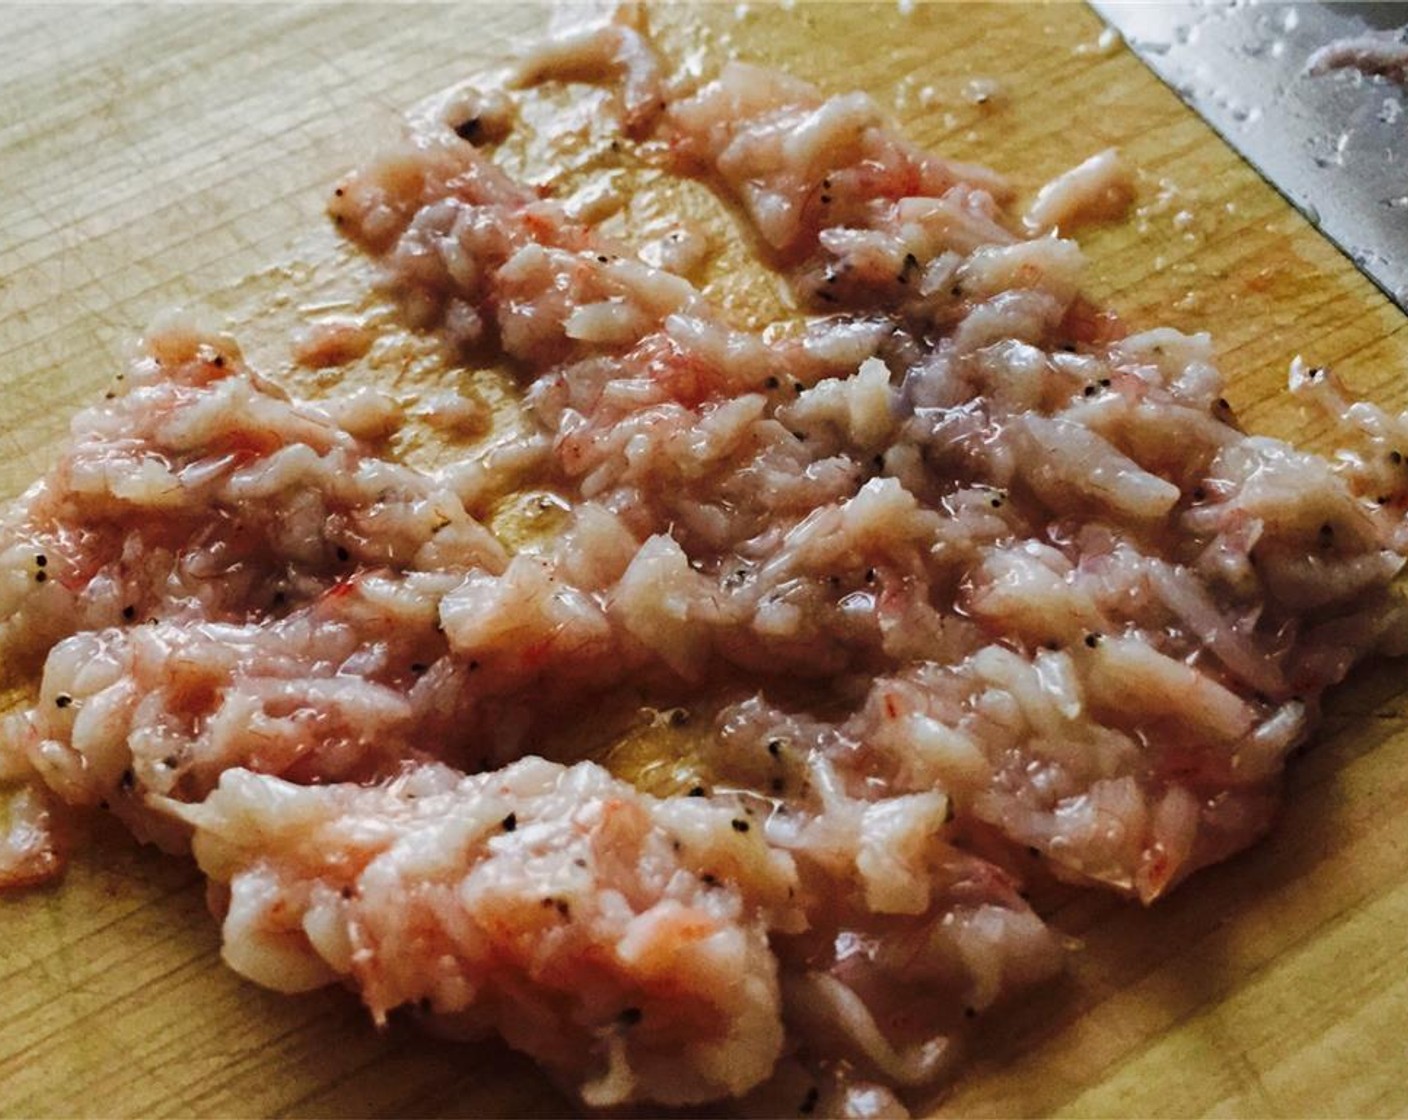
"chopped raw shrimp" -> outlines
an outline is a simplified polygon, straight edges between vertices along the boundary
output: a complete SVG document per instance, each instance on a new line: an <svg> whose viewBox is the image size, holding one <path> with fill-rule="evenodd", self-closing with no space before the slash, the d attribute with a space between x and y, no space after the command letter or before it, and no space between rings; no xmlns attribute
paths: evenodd
<svg viewBox="0 0 1408 1120"><path fill-rule="evenodd" d="M627 131L640 132L648 128L665 104L662 97L663 79L660 58L638 31L622 23L610 23L542 42L522 59L515 75L517 84L529 85L548 80L598 80L605 77L620 77L624 121Z"/></svg>
<svg viewBox="0 0 1408 1120"><path fill-rule="evenodd" d="M378 1020L397 1007L412 1006L457 1032L494 1028L596 1107L641 1100L683 1105L743 1093L767 1077L782 1049L783 1032L776 963L766 940L769 925L785 924L796 878L790 858L733 827L738 814L723 804L647 798L590 763L567 768L530 758L493 774L467 778L441 768L410 770L386 786L303 788L240 770L229 771L202 806L168 806L195 828L194 851L204 871L224 889L224 957L237 971L267 986L295 992L343 978L357 988Z"/></svg>
<svg viewBox="0 0 1408 1120"><path fill-rule="evenodd" d="M1116 150L1107 148L1058 176L1041 188L1023 220L1027 229L1034 233L1057 229L1069 230L1083 222L1120 219L1135 198L1131 172Z"/></svg>
<svg viewBox="0 0 1408 1120"><path fill-rule="evenodd" d="M14 786L0 786L0 890L29 886L50 881L62 872L66 863L66 854L50 818L51 808L47 796L36 786L23 784Z"/></svg>
<svg viewBox="0 0 1408 1120"><path fill-rule="evenodd" d="M293 355L296 362L306 367L316 369L344 365L365 355L372 345L373 337L366 325L348 318L334 318L310 324L297 333L293 340Z"/></svg>
<svg viewBox="0 0 1408 1120"><path fill-rule="evenodd" d="M231 364L229 345L158 333L138 388L84 419L66 465L16 508L0 561L0 593L48 630L3 632L50 654L39 706L4 725L3 772L80 806L106 803L140 834L179 847L193 825L205 869L227 887L227 953L238 969L281 988L351 977L377 1014L418 999L461 1029L496 1028L597 1104L791 1091L808 1070L807 1107L882 1107L863 1085L921 1084L952 1069L963 1022L1059 968L1059 942L1023 901L1016 876L1038 859L1055 877L1152 900L1194 871L1247 845L1268 827L1285 758L1312 730L1322 693L1371 652L1408 652L1408 612L1392 591L1405 551L1402 419L1343 401L1333 381L1300 369L1296 385L1345 417L1358 450L1334 463L1239 429L1205 338L1161 329L1134 335L1079 295L1082 254L1069 239L1019 236L998 175L921 153L889 128L874 103L736 63L692 93L670 89L640 32L615 25L548 48L523 76L623 76L629 123L643 130L665 100L659 133L675 164L736 201L802 299L833 312L780 339L733 326L686 277L598 232L564 203L517 182L435 115L338 187L329 210L342 230L373 258L412 327L464 346L498 345L524 384L520 419L432 478L372 455L342 424L375 437L396 410L366 397L331 412L291 402ZM668 786L696 796L646 799L593 768L514 760L562 747L557 727L593 728L613 703L717 713L671 764ZM1116 184L1118 168L1104 156L1046 200L1060 222ZM546 530L499 542L476 519L538 495ZM455 104L504 109L490 90ZM787 1031L796 1051L770 1075Z"/></svg>

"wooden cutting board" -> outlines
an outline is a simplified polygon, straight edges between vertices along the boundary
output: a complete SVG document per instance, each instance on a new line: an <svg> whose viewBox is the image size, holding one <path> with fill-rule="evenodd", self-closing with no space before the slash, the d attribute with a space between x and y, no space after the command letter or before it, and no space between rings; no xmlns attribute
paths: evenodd
<svg viewBox="0 0 1408 1120"><path fill-rule="evenodd" d="M234 325L261 366L311 392L327 384L288 371L286 326L356 298L357 268L324 226L326 189L417 98L502 60L551 21L546 8L471 6L0 7L0 494L14 494L50 462L72 412L99 398L130 340L165 306L201 304ZM1054 920L1081 943L1068 980L984 1027L970 1073L938 1108L945 1115L1386 1115L1407 1113L1408 971L1408 774L1401 666L1365 669L1330 704L1322 736L1293 769L1288 805L1275 835L1250 854L1204 874L1150 911L1094 897L1067 906ZM1119 45L1099 44L1100 23L1079 5L811 6L713 5L657 11L652 18L666 52L710 67L729 54L784 65L833 90L868 89L925 145L1008 172L1021 193L1102 147L1118 143L1142 170L1138 208L1128 221L1083 236L1092 263L1088 289L1134 325L1211 330L1236 408L1251 428L1304 440L1322 435L1281 392L1291 356L1336 367L1358 391L1398 408L1408 404L1406 321ZM243 983L223 968L195 872L99 827L62 885L0 902L0 1115L540 1115L569 1111L530 1064L493 1045L456 1046L428 1040L401 1024L378 1035L346 992L284 998ZM777 299L714 210L721 233L715 292L741 320L772 315ZM581 134L558 148L582 181L607 168L598 157L603 116L583 91L562 119ZM708 208L695 194L672 196L633 172L646 193L627 212L631 228L647 227L676 203ZM411 391L428 373L408 358L359 373ZM964 98L972 78L1000 83L985 105Z"/></svg>

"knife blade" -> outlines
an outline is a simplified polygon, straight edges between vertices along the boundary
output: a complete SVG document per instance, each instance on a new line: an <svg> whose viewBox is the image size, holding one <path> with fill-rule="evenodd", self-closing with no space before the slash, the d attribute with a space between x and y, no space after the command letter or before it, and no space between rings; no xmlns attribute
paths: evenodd
<svg viewBox="0 0 1408 1120"><path fill-rule="evenodd" d="M1389 3L1258 3L1253 0L1215 0L1142 3L1131 0L1090 0L1092 6L1138 56L1266 179L1354 261L1402 310L1408 307L1408 90L1387 78L1345 69L1314 77L1305 70L1313 52L1337 39L1393 30L1408 21L1408 5Z"/></svg>

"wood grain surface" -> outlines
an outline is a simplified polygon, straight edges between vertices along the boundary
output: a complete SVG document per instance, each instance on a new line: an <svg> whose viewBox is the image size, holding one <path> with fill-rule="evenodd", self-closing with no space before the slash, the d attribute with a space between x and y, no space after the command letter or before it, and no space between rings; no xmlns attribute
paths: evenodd
<svg viewBox="0 0 1408 1120"><path fill-rule="evenodd" d="M518 6L5 6L0 21L0 495L15 494L50 463L74 411L97 400L143 326L170 305L198 306L237 333L260 368L308 393L332 386L289 365L288 328L335 307L366 307L365 277L322 218L326 189L419 97L503 62L553 21L584 14ZM1408 1111L1405 1042L1408 1038L1408 777L1403 666L1367 668L1332 699L1322 735L1293 769L1287 806L1274 836L1251 853L1203 874L1150 911L1096 897L1070 902L1053 919L1080 944L1068 979L982 1027L969 1073L933 1109L943 1115L1189 1116L1401 1115ZM1357 391L1397 408L1408 404L1406 320L1122 48L1101 49L1096 17L1077 5L805 5L657 9L651 19L667 54L707 68L732 55L783 65L832 90L868 89L926 146L1002 169L1027 197L1044 178L1113 143L1141 167L1138 209L1127 221L1083 235L1091 262L1088 291L1135 325L1212 331L1235 409L1253 429L1313 442L1323 434L1282 393L1291 356L1335 367ZM294 999L260 991L223 969L197 874L98 825L61 886L0 900L0 1113L5 1116L540 1115L570 1112L530 1064L493 1045L456 1046L427 1039L400 1023L378 1034L350 994L332 990ZM637 234L682 205L702 213L720 231L712 291L741 322L777 315L777 295L711 202L628 166L619 184L642 192L614 221ZM537 100L536 131L510 159L564 166L564 190L618 172L604 155L602 94ZM353 373L411 394L438 378L494 375L437 368L408 340ZM1000 94L981 106L962 96L971 78L998 78ZM433 461L435 446L408 438L406 454Z"/></svg>

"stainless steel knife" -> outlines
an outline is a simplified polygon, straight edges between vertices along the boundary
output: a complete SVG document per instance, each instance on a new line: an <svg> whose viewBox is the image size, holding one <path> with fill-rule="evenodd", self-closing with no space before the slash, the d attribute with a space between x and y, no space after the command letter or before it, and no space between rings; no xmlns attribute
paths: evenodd
<svg viewBox="0 0 1408 1120"><path fill-rule="evenodd" d="M1312 76L1306 63L1316 51L1337 40L1377 33L1392 41L1393 31L1408 22L1408 3L1259 3L1254 0L1152 2L1133 0L1089 0L1096 11L1119 32L1140 58L1257 170L1344 251L1401 308L1408 311L1408 89L1391 78L1350 68Z"/></svg>

